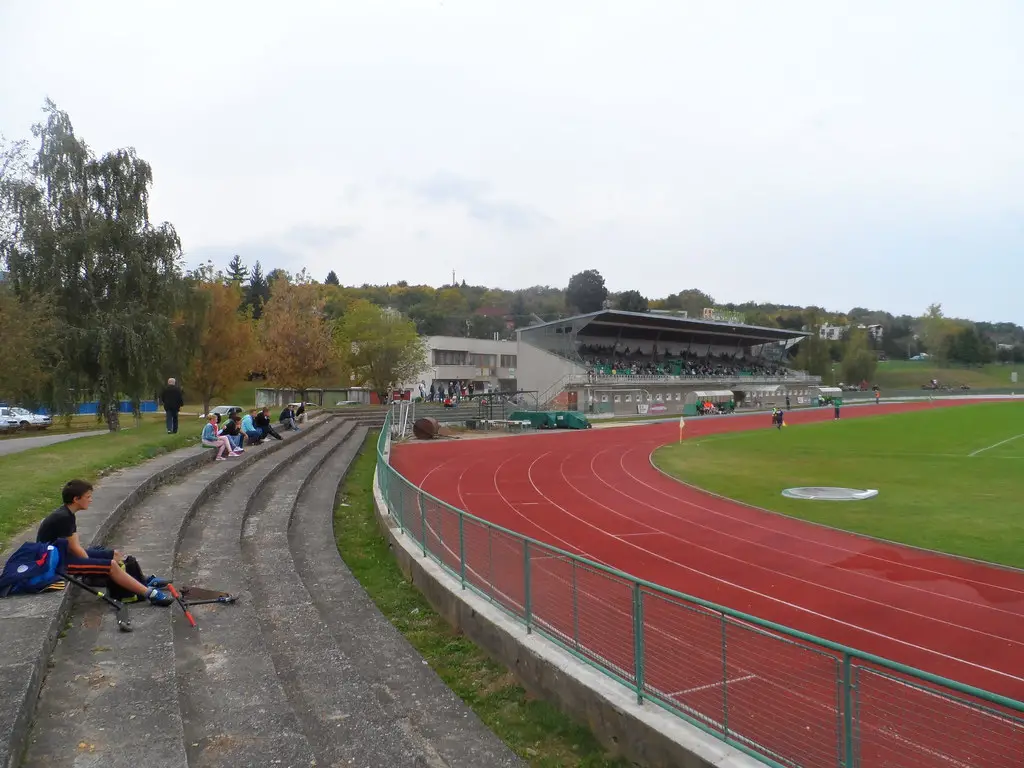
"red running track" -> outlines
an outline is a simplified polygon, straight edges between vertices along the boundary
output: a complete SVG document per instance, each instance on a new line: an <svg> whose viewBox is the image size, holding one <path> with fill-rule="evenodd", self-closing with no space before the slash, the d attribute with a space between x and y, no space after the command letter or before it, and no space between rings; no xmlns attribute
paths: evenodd
<svg viewBox="0 0 1024 768"><path fill-rule="evenodd" d="M649 463L652 450L679 438L676 423L665 423L594 430L394 446L390 463L411 482L456 507L507 528L654 583L876 655L1019 700L1024 698L1024 573L878 541L775 514L707 494L663 475ZM729 628L728 708L730 729L800 766L836 766L836 672L834 659L736 625ZM966 706L951 704L866 668L858 680L861 761L866 766L1018 766L1024 763L1024 733ZM589 648L597 659L633 676L632 598L625 586L598 573L576 569L560 558L546 557L533 564L533 612L548 628ZM721 727L723 705L720 621L649 595L645 599L646 683ZM522 606L522 547L473 545L467 532L468 570L502 582L503 601ZM767 415L687 420L686 437L766 427ZM965 401L846 407L844 419L956 405ZM457 541L457 521L434 510L428 523L440 541ZM825 409L790 412L789 424L828 420L833 412ZM449 565L458 571L458 552L442 546ZM584 605L568 605L571 578Z"/></svg>

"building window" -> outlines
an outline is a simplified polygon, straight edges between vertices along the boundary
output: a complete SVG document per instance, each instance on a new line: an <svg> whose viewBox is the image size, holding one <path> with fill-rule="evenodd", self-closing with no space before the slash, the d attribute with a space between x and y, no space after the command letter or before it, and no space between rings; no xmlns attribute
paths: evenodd
<svg viewBox="0 0 1024 768"><path fill-rule="evenodd" d="M517 365L517 355L500 355L500 367L505 368L515 368Z"/></svg>
<svg viewBox="0 0 1024 768"><path fill-rule="evenodd" d="M497 355L489 354L469 353L468 356L470 365L481 368L491 368L496 367Z"/></svg>
<svg viewBox="0 0 1024 768"><path fill-rule="evenodd" d="M458 366L467 364L467 353L463 351L459 351L435 349L433 352L433 365L438 366Z"/></svg>

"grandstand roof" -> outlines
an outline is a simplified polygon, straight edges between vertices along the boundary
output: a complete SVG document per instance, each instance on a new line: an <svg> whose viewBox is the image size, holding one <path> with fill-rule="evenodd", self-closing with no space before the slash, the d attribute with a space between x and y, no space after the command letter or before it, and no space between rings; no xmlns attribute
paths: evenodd
<svg viewBox="0 0 1024 768"><path fill-rule="evenodd" d="M639 340L676 341L718 345L743 344L751 345L789 340L809 336L807 332L707 320L685 318L665 314L616 310L604 310L580 315L521 329L525 331L561 324L572 324L576 328L578 336L605 337L622 335L626 338Z"/></svg>

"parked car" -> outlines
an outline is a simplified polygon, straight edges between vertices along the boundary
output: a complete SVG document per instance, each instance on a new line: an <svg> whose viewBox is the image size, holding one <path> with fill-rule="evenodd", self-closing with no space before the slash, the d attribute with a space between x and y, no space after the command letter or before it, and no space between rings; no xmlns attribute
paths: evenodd
<svg viewBox="0 0 1024 768"><path fill-rule="evenodd" d="M242 411L244 412L241 406L233 405L220 405L211 409L211 411L207 414L201 414L200 418L207 419L212 415L217 415L222 420L229 414L235 411Z"/></svg>
<svg viewBox="0 0 1024 768"><path fill-rule="evenodd" d="M22 407L15 406L10 409L12 413L18 420L21 428L28 429L45 429L52 425L52 418L50 415L36 414Z"/></svg>
<svg viewBox="0 0 1024 768"><path fill-rule="evenodd" d="M0 428L5 429L45 429L52 425L52 418L47 415L38 415L24 408L16 406L0 406L0 422L5 422Z"/></svg>

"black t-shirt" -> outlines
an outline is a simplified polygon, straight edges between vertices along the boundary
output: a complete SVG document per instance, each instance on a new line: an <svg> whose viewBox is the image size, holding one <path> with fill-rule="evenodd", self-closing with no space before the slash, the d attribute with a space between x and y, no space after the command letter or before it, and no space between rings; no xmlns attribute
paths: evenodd
<svg viewBox="0 0 1024 768"><path fill-rule="evenodd" d="M77 523L75 514L66 506L61 506L45 518L40 525L37 534L37 543L51 543L59 538L69 538L77 532Z"/></svg>

